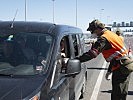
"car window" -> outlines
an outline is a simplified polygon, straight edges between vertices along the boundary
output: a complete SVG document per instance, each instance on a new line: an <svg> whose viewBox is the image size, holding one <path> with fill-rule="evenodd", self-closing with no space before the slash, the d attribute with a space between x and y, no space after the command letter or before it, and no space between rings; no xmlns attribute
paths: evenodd
<svg viewBox="0 0 133 100"><path fill-rule="evenodd" d="M57 57L56 57L54 66L53 75L54 79L53 82L50 82L54 84L53 85L59 84L58 83L60 80L63 74L65 74L66 68L67 68L66 65L67 67L67 62L70 57L70 48L69 41L68 37L70 36L64 36L60 41L59 45L60 43L60 45L58 49Z"/></svg>
<svg viewBox="0 0 133 100"><path fill-rule="evenodd" d="M79 39L78 35L74 34L76 35L72 35L72 41L73 43L75 56L76 56L80 55L81 51L81 48Z"/></svg>
<svg viewBox="0 0 133 100"><path fill-rule="evenodd" d="M4 74L23 75L34 75L39 73L45 70L46 68L47 59L49 55L50 49L52 42L53 39L52 38L49 34L39 33L16 33L18 34L10 35L2 40L0 44L1 44L0 49L0 74Z"/></svg>

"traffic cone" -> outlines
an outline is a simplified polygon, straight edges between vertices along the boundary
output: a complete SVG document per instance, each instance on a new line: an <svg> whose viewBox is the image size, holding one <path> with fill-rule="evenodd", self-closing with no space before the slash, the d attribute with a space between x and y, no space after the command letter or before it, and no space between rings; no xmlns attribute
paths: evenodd
<svg viewBox="0 0 133 100"><path fill-rule="evenodd" d="M131 47L129 47L128 54L129 57L132 58L133 58Z"/></svg>

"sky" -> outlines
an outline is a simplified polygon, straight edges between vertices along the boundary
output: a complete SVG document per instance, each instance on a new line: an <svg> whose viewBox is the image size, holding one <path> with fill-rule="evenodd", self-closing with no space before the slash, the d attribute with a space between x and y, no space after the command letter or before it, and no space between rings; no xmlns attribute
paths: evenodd
<svg viewBox="0 0 133 100"><path fill-rule="evenodd" d="M112 24L113 22L117 22L121 23L122 21L127 22L133 21L133 12L132 14L133 8L133 0L77 0L77 20L76 19L76 0L55 0L54 3L54 18L53 15L53 0L26 0L26 21L31 21L48 22L53 23L53 17L54 19L54 23L59 24L64 24L74 26L76 26L82 29L83 33L84 31L85 33L88 26L88 23L95 19L99 19L101 21L106 24ZM16 13L16 15L15 20L18 21L25 21L25 0L0 0L0 20L5 21L12 21ZM77 26L76 23L76 21L77 22Z"/></svg>

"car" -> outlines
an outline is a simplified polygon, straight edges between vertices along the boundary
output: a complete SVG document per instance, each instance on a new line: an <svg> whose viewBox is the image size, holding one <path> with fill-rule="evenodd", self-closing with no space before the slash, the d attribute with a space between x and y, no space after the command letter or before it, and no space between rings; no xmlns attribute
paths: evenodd
<svg viewBox="0 0 133 100"><path fill-rule="evenodd" d="M113 31L113 29L111 25L105 25L105 28L110 31Z"/></svg>
<svg viewBox="0 0 133 100"><path fill-rule="evenodd" d="M82 30L79 28L67 25L62 25L45 22L10 21L1 21L0 24L0 91L0 100L79 100L84 95L85 87L87 76L87 68L85 63L81 63L78 59L74 59L84 53L83 44L81 38L82 34ZM62 47L61 44L62 40L64 43ZM60 48L64 48L63 50Z"/></svg>

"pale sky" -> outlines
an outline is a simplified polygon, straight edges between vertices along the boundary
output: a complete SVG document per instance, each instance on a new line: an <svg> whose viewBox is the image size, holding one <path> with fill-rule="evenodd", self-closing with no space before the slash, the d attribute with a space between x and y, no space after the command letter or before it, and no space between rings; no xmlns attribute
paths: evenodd
<svg viewBox="0 0 133 100"><path fill-rule="evenodd" d="M133 21L133 12L132 14L133 8L133 0L77 0L77 27L81 28L83 31L84 32L85 32L89 22L90 22L94 19L98 19L102 21L102 22L106 24L108 23L112 23L115 21L120 23L123 21L128 22ZM27 13L26 20L29 21L35 21L52 22L53 24L53 1L51 0L26 0L27 2ZM55 23L60 24L65 24L73 26L76 26L76 0L55 0L54 3L54 9L55 7L54 14L55 18L54 16ZM18 10L15 21L16 20L23 21L25 20L25 0L0 0L0 12L1 12L0 16L0 20L6 21L7 20L13 20L14 17L17 9L19 9Z"/></svg>

